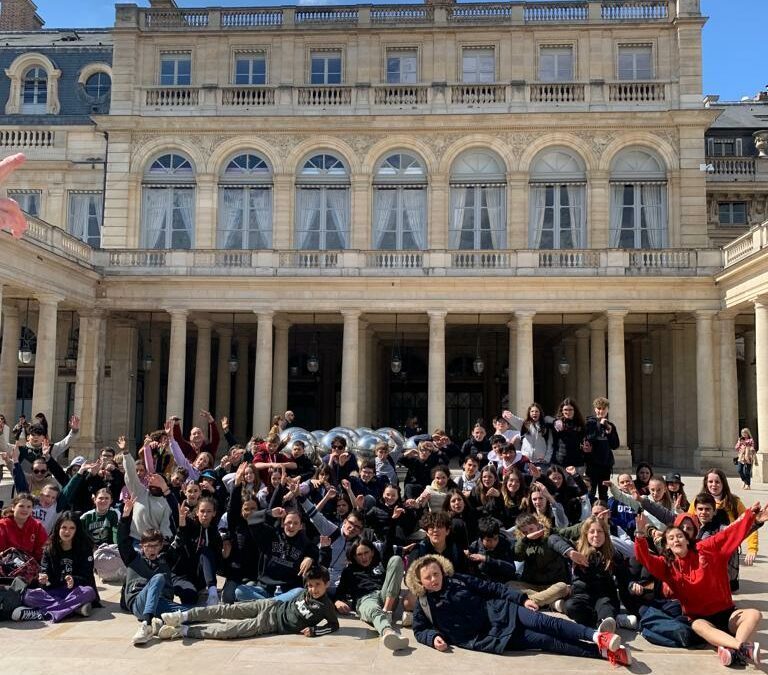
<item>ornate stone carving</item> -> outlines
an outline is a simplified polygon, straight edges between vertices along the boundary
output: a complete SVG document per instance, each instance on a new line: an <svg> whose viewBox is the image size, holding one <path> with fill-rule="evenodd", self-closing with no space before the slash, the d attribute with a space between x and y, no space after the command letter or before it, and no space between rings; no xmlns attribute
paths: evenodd
<svg viewBox="0 0 768 675"><path fill-rule="evenodd" d="M596 158L600 158L604 154L605 150L616 138L617 134L611 132L599 130L577 131L576 135L587 143L592 151Z"/></svg>

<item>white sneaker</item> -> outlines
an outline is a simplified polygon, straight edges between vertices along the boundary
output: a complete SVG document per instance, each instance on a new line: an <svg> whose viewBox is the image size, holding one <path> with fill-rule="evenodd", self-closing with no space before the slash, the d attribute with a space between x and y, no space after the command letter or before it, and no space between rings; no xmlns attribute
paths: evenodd
<svg viewBox="0 0 768 675"><path fill-rule="evenodd" d="M553 610L561 614L565 614L565 600L561 598L553 602L551 606Z"/></svg>
<svg viewBox="0 0 768 675"><path fill-rule="evenodd" d="M91 615L93 607L92 608L92 603L89 602L79 607L76 613L84 617L88 617Z"/></svg>
<svg viewBox="0 0 768 675"><path fill-rule="evenodd" d="M170 612L168 613L162 613L161 616L162 622L166 625L173 626L177 626L181 625L182 621L182 612Z"/></svg>
<svg viewBox="0 0 768 675"><path fill-rule="evenodd" d="M618 627L631 630L637 630L638 626L638 620L636 615L622 614L618 614L616 618L616 622Z"/></svg>
<svg viewBox="0 0 768 675"><path fill-rule="evenodd" d="M157 636L160 629L164 624L161 618L157 617L153 617L151 623L151 627L153 636Z"/></svg>
<svg viewBox="0 0 768 675"><path fill-rule="evenodd" d="M161 639L174 639L182 637L183 635L181 627L179 626L164 625L160 629L157 636Z"/></svg>
<svg viewBox="0 0 768 675"><path fill-rule="evenodd" d="M217 589L215 587L211 587L208 591L208 595L206 603L206 606L211 606L219 604L219 598Z"/></svg>
<svg viewBox="0 0 768 675"><path fill-rule="evenodd" d="M145 644L151 640L153 636L153 631L151 626L146 622L141 622L137 630L132 639L134 645L140 645Z"/></svg>
<svg viewBox="0 0 768 675"><path fill-rule="evenodd" d="M413 612L405 610L402 615L402 627L412 627L413 623Z"/></svg>
<svg viewBox="0 0 768 675"><path fill-rule="evenodd" d="M409 644L408 638L400 635L393 629L385 629L381 637L381 641L385 648L391 651L396 651L406 649Z"/></svg>

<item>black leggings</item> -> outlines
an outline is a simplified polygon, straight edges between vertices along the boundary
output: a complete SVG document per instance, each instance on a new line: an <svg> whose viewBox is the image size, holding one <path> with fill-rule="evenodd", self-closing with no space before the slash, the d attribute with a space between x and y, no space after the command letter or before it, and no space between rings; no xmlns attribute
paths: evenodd
<svg viewBox="0 0 768 675"><path fill-rule="evenodd" d="M595 658L600 658L600 654L596 644L592 640L594 631L583 625L538 612L532 611L522 606L517 609L517 625L507 645L508 651L540 650L548 653Z"/></svg>

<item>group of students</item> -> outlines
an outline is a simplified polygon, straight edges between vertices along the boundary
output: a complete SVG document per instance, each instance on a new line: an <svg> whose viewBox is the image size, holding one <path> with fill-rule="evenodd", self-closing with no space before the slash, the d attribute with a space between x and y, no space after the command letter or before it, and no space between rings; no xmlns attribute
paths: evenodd
<svg viewBox="0 0 768 675"><path fill-rule="evenodd" d="M393 442L376 445L372 459L359 459L341 434L334 439L327 455L317 459L301 440L279 435L281 419L267 435L239 445L224 417L219 423L230 448L217 460L220 430L212 414L202 411L209 433L196 426L185 439L178 418L171 418L132 454L123 438L92 461L77 456L65 467L58 461L77 432L80 421L73 417L68 437L51 445L45 428L35 423L0 455L13 474L17 494L0 523L0 552L12 549L28 554L41 565L11 619L59 621L73 614L88 616L100 603L94 575L122 581L121 606L139 620L133 643L139 646L157 638L230 639L278 632L319 636L339 629L338 616L354 613L377 631L386 649L403 650L410 643L399 627L411 627L417 641L444 652L453 646L494 653L533 649L630 665L631 655L616 629L640 630L649 641L682 648L704 642L714 645L724 666L760 661L760 648L751 638L761 617L757 609L735 609L731 593L738 589L738 547L747 540L746 565L755 562L758 527L768 519L768 508L748 508L730 491L726 475L718 468L706 472L701 491L689 502L679 475L655 476L647 463L612 482L613 452L620 440L605 398L597 398L585 419L572 399L565 399L551 418L534 402L521 418L506 410L494 420L490 438L480 422L460 448L441 430L417 439L417 448L404 451ZM568 616L568 620L539 611L544 608ZM393 616L402 603L401 625ZM448 468L457 456L461 470Z"/></svg>

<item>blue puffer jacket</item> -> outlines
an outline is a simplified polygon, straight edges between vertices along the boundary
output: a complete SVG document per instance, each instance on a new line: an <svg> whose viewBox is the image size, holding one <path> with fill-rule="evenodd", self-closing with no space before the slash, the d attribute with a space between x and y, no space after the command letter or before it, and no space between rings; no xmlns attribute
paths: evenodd
<svg viewBox="0 0 768 675"><path fill-rule="evenodd" d="M500 654L506 649L516 626L518 610L527 597L516 591L496 582L484 581L468 575L458 574L454 576L445 576L442 590L438 592L424 592L422 596L428 604L431 621L420 602L415 605L413 620L413 630L417 640L423 644L433 647L435 637L440 636L450 645L476 651Z"/></svg>

